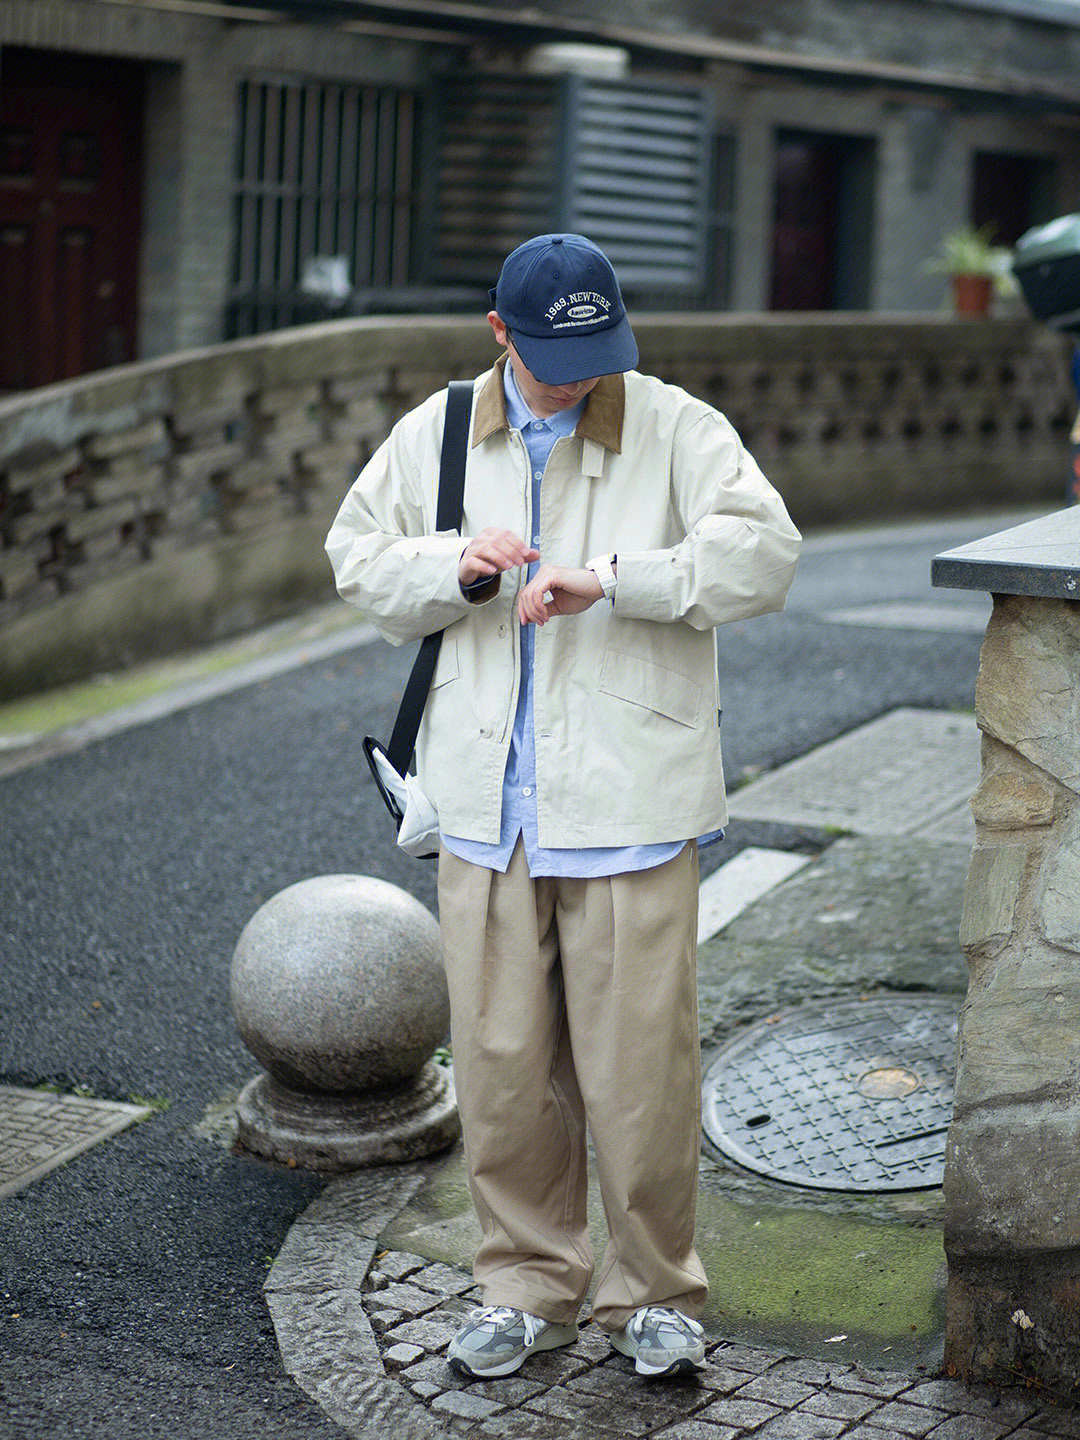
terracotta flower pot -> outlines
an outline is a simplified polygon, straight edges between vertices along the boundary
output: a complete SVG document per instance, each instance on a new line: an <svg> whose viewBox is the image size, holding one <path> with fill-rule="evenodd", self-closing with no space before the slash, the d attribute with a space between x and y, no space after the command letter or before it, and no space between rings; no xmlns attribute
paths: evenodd
<svg viewBox="0 0 1080 1440"><path fill-rule="evenodd" d="M988 313L993 291L993 280L991 276L970 274L953 274L951 280L955 312L959 315L974 316L982 316Z"/></svg>

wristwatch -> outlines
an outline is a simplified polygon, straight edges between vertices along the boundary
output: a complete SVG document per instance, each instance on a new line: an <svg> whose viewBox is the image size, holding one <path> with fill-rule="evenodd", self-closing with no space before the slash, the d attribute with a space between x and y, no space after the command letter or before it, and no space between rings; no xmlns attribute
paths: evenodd
<svg viewBox="0 0 1080 1440"><path fill-rule="evenodd" d="M614 606L617 583L617 577L613 566L617 563L617 556L613 554L605 554L586 561L586 568L592 571L600 582L604 597L608 599Z"/></svg>

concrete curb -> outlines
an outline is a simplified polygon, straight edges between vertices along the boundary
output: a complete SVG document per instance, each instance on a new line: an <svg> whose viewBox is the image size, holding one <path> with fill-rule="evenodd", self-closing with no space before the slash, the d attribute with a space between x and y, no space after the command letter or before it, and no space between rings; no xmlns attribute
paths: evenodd
<svg viewBox="0 0 1080 1440"><path fill-rule="evenodd" d="M254 659L237 663L219 673L173 685L132 703L48 733L0 740L0 778L59 755L71 753L98 741L287 673L303 665L320 661L371 643L378 638L374 628L361 622L310 638Z"/></svg>
<svg viewBox="0 0 1080 1440"><path fill-rule="evenodd" d="M375 1252L377 1235L408 1201L422 1180L422 1169L411 1164L399 1170L381 1170L330 1185L292 1227L263 1287L286 1370L308 1395L349 1434L355 1436L392 1435L403 1440L422 1440L439 1432L412 1398L384 1373L377 1342L360 1296Z"/></svg>

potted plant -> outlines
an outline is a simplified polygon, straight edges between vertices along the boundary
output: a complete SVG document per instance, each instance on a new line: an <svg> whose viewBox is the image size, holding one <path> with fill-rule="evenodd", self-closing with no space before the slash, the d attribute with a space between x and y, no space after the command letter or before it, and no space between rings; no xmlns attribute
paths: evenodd
<svg viewBox="0 0 1080 1440"><path fill-rule="evenodd" d="M995 226L989 225L977 228L968 224L945 236L936 255L928 262L926 268L932 273L942 273L950 276L955 312L962 315L982 315L987 313L994 292L1004 295L1016 293L1016 283L1011 269L1012 253L1011 248L992 244Z"/></svg>

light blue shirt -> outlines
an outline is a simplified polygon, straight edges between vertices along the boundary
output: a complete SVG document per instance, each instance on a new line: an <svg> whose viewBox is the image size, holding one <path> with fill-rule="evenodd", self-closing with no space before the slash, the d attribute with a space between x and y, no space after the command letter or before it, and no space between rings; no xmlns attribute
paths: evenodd
<svg viewBox="0 0 1080 1440"><path fill-rule="evenodd" d="M530 875L588 878L646 869L666 862L679 853L686 841L624 847L542 848L538 843L536 762L533 708L535 625L520 626L521 684L504 781L500 838L496 844L486 844L446 835L440 838L449 851L466 861L505 873L519 837L523 838ZM585 398L574 409L543 418L535 416L521 396L509 361L504 368L504 387L508 421L511 429L520 431L529 460L532 497L532 548L542 552L540 491L547 460L558 439L573 434L585 406ZM540 562L530 563L526 577L531 580ZM701 842L706 844L724 837L721 831Z"/></svg>

